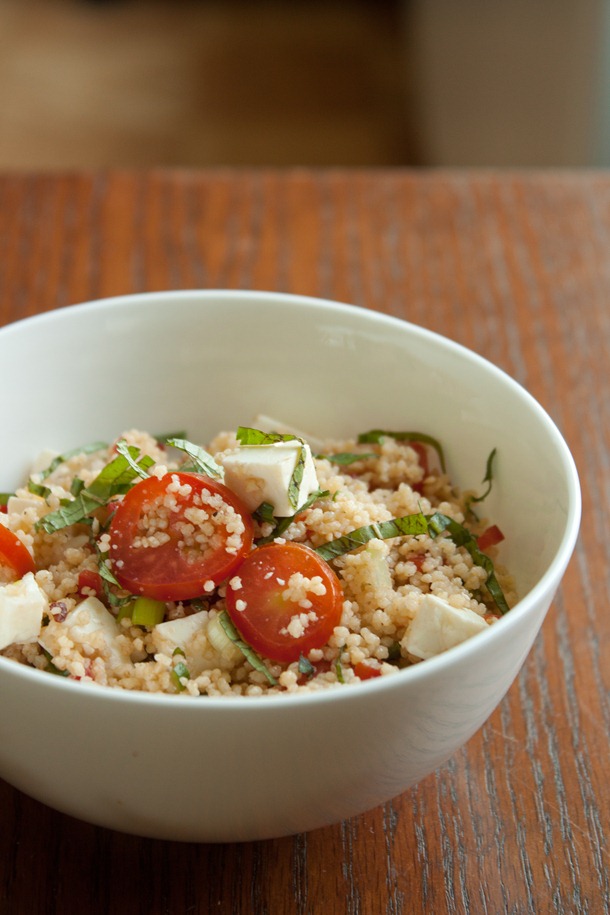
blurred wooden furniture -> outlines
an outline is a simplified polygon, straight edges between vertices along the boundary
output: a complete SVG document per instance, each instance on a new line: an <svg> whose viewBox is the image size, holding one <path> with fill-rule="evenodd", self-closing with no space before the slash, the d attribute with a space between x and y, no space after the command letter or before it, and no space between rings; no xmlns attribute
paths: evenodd
<svg viewBox="0 0 610 915"><path fill-rule="evenodd" d="M0 783L0 911L8 913L262 913L393 913L601 913L610 911L609 826L609 640L608 560L610 284L610 173L486 173L383 171L149 171L137 172L0 175L0 323L92 298L140 290L203 287L277 289L332 297L405 318L441 332L487 356L523 383L554 417L570 444L581 472L585 518L576 552L556 601L517 682L487 724L450 762L407 793L356 819L302 835L258 843L218 846L179 845L120 835L70 819ZM57 359L70 359L56 340Z"/></svg>

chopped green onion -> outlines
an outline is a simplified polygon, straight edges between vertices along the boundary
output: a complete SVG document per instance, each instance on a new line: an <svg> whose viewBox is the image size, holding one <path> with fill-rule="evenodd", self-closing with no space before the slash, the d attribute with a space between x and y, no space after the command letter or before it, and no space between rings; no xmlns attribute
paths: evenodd
<svg viewBox="0 0 610 915"><path fill-rule="evenodd" d="M496 448L494 448L489 455L486 464L486 468L485 475L482 481L483 484L488 483L487 487L481 495L477 496L469 496L466 500L465 508L466 512L475 515L471 508L471 504L482 502L489 494L491 492L493 480L493 462L496 455Z"/></svg>
<svg viewBox="0 0 610 915"><path fill-rule="evenodd" d="M209 620L206 632L207 639L212 646L219 654L224 655L227 660L232 660L237 661L241 655L240 650L228 636L218 616L214 616Z"/></svg>
<svg viewBox="0 0 610 915"><path fill-rule="evenodd" d="M300 654L298 663L298 667L299 673L303 674L310 678L314 676L316 672L315 668L311 661L302 654Z"/></svg>
<svg viewBox="0 0 610 915"><path fill-rule="evenodd" d="M239 426L236 433L237 441L242 445L263 445L274 444L280 442L297 441L302 442L303 440L292 434L285 434L273 432L266 433L250 427Z"/></svg>
<svg viewBox="0 0 610 915"><path fill-rule="evenodd" d="M341 466L347 466L357 462L377 457L374 453L366 453L340 452L342 453L330 454L317 454L316 457Z"/></svg>
<svg viewBox="0 0 610 915"><path fill-rule="evenodd" d="M497 578L492 560L479 549L475 537L462 525L442 513L437 512L427 518L430 534L433 538L446 532L454 543L458 546L462 546L468 551L476 565L482 567L487 573L486 586L500 612L504 614L510 610Z"/></svg>
<svg viewBox="0 0 610 915"><path fill-rule="evenodd" d="M392 438L398 441L415 441L429 445L434 448L438 455L442 471L446 473L446 468L444 454L442 446L438 440L424 433L416 432L396 432L380 430L375 429L358 435L358 443L380 443L383 438Z"/></svg>
<svg viewBox="0 0 610 915"><path fill-rule="evenodd" d="M129 600L122 604L119 609L116 618L117 623L119 623L124 619L132 619L133 607L134 603L133 599L129 599Z"/></svg>
<svg viewBox="0 0 610 915"><path fill-rule="evenodd" d="M139 474L124 454L120 454L107 464L89 486L81 490L74 500L69 502L56 511L46 515L36 523L36 530L43 529L48 533L52 533L67 526L82 522L91 514L110 500L113 496L127 492ZM155 462L145 454L137 462L137 466L146 472ZM128 449L130 459L135 460L139 453L138 449L132 446Z"/></svg>
<svg viewBox="0 0 610 915"><path fill-rule="evenodd" d="M223 469L208 452L204 449L185 439L175 437L167 439L167 444L177 449L185 452L191 459L195 471L214 478L222 478L224 474ZM182 471L186 470L183 466Z"/></svg>
<svg viewBox="0 0 610 915"><path fill-rule="evenodd" d="M148 628L152 628L162 622L167 608L164 602L144 597L137 597L133 603L131 618L133 625L138 626L142 626Z"/></svg>
<svg viewBox="0 0 610 915"><path fill-rule="evenodd" d="M224 631L232 643L236 645L254 669L264 674L270 684L276 686L277 682L256 651L250 646L242 640L237 630L233 624L226 610L222 610L217 617Z"/></svg>
<svg viewBox="0 0 610 915"><path fill-rule="evenodd" d="M184 662L178 661L174 666L170 674L170 677L175 687L178 691L182 691L186 688L184 683L181 682L183 678L190 679L190 671Z"/></svg>
<svg viewBox="0 0 610 915"><path fill-rule="evenodd" d="M96 441L83 446L78 447L55 457L48 466L41 474L41 479L45 479L58 467L73 457L82 454L90 454L107 448L109 446L104 442Z"/></svg>
<svg viewBox="0 0 610 915"><path fill-rule="evenodd" d="M400 536L416 536L428 533L428 523L422 512L364 526L316 548L315 552L328 562L344 554L362 546L372 539L378 539L385 540Z"/></svg>
<svg viewBox="0 0 610 915"><path fill-rule="evenodd" d="M269 521L266 507L264 520L271 524L276 520L276 525L271 533L265 537L259 538L256 542L256 546L261 546L272 541L283 534L294 521L298 515L312 506L316 501L330 497L330 492L326 490L317 490L309 496L305 503L291 516L282 518L278 520L272 516ZM269 503L262 503L256 511L257 520L262 520L257 514ZM272 511L274 506L271 506Z"/></svg>

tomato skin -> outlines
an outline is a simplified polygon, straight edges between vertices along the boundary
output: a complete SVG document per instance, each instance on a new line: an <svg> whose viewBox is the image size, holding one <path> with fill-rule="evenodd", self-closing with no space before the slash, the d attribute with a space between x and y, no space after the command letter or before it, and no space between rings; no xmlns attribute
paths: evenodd
<svg viewBox="0 0 610 915"><path fill-rule="evenodd" d="M204 475L172 471L161 478L151 477L141 481L129 490L114 512L110 525L110 554L113 572L121 586L132 593L163 601L176 601L189 600L204 595L204 583L211 581L217 585L234 572L251 550L254 532L253 522L247 509L234 493L222 484ZM205 498L219 496L226 506L230 506L244 525L240 546L230 554L225 548L229 533L223 521L216 518L220 511L211 507L206 525L214 525L214 535L218 542L203 554L196 548L189 552L183 548L183 533L175 525L188 523L184 516L186 510L201 507L206 508ZM189 484L190 494L172 493L178 510L166 512L168 540L157 546L134 544L135 538L143 535L138 523L168 495L168 488L176 477L181 486Z"/></svg>
<svg viewBox="0 0 610 915"><path fill-rule="evenodd" d="M36 572L36 567L34 561L28 549L16 535L2 524L0 524L0 564L9 568L12 572L14 576L14 580L19 580L28 572Z"/></svg>
<svg viewBox="0 0 610 915"><path fill-rule="evenodd" d="M85 596L85 591L94 591L97 597L104 595L102 581L100 574L92 570L84 569L79 574L77 584L78 592L81 596Z"/></svg>
<svg viewBox="0 0 610 915"><path fill-rule="evenodd" d="M483 532L477 539L477 545L480 550L484 551L490 547L496 545L505 539L504 535L496 525L492 525Z"/></svg>
<svg viewBox="0 0 610 915"><path fill-rule="evenodd" d="M354 665L353 670L357 677L362 680L374 678L381 676L381 668L373 662L362 661Z"/></svg>
<svg viewBox="0 0 610 915"><path fill-rule="evenodd" d="M331 567L310 548L298 543L287 542L282 544L271 543L254 550L237 571L242 586L235 590L229 585L226 596L227 610L234 624L247 642L265 657L282 662L297 661L301 654L325 645L340 621L343 607L343 592L339 580ZM296 602L282 596L293 573L300 573L306 578L320 577L326 590L322 596L307 592L307 598L313 606L304 609ZM302 634L295 637L285 631L294 615L316 613L317 619L308 621Z"/></svg>

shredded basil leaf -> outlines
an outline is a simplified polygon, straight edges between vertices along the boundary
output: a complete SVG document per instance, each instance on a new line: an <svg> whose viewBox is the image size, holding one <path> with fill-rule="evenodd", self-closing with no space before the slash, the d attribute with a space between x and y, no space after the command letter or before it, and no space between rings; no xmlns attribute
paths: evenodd
<svg viewBox="0 0 610 915"><path fill-rule="evenodd" d="M36 523L36 529L43 529L48 533L52 533L67 526L82 522L93 512L105 504L115 495L127 492L138 475L124 454L120 454L106 465L88 487L83 488L73 501L69 502L56 511L46 515ZM137 462L137 466L146 472L155 462L145 454ZM130 459L136 459L140 451L133 446L129 448Z"/></svg>
<svg viewBox="0 0 610 915"><path fill-rule="evenodd" d="M272 515L270 520L265 513L264 520L270 523L276 522L274 529L270 534L257 540L256 545L261 546L272 541L283 534L294 521L298 515L312 506L316 501L330 497L330 492L326 490L317 490L309 496L305 503L291 516L279 519L275 519ZM256 511L257 520L262 520L257 515L264 506L269 506L269 503L262 503ZM266 507L265 512L269 511ZM272 510L274 506L270 506Z"/></svg>
<svg viewBox="0 0 610 915"><path fill-rule="evenodd" d="M496 577L492 560L479 549L475 537L462 525L442 513L437 512L427 518L431 536L435 537L445 532L457 546L462 546L468 551L476 565L482 567L487 573L486 586L500 612L504 614L508 612L509 608L500 585Z"/></svg>
<svg viewBox="0 0 610 915"><path fill-rule="evenodd" d="M277 685L277 682L260 657L257 652L242 639L230 618L226 610L222 610L218 615L218 619L226 635L237 647L247 659L254 669L264 674L268 681L272 685Z"/></svg>
<svg viewBox="0 0 610 915"><path fill-rule="evenodd" d="M275 520L273 513L274 511L274 506L270 503L263 501L253 513L253 517L260 523L274 524Z"/></svg>
<svg viewBox="0 0 610 915"><path fill-rule="evenodd" d="M339 651L339 654L336 660L335 665L335 671L338 682L345 685L345 680L343 675L343 671L341 663L341 658L346 646L342 646Z"/></svg>
<svg viewBox="0 0 610 915"><path fill-rule="evenodd" d="M298 508L299 494L299 490L302 482L305 465L305 460L306 456L305 447L300 446L294 470L288 485L288 497L291 507L296 510Z"/></svg>
<svg viewBox="0 0 610 915"><path fill-rule="evenodd" d="M15 495L13 494L15 493L4 492L0 494L0 506L4 506L8 504L8 499Z"/></svg>
<svg viewBox="0 0 610 915"><path fill-rule="evenodd" d="M46 672L59 676L66 677L71 676L67 670L61 670L57 668L52 659L53 657L49 651L45 649L42 649L44 655L47 660Z"/></svg>
<svg viewBox="0 0 610 915"><path fill-rule="evenodd" d="M487 483L487 487L481 495L477 496L469 496L466 501L465 506L465 511L476 516L471 507L472 504L481 502L485 500L491 491L493 482L493 464L496 454L497 449L495 447L489 455L486 464L486 468L485 475L482 481L483 484Z"/></svg>
<svg viewBox="0 0 610 915"><path fill-rule="evenodd" d="M148 479L149 475L146 469L139 463L137 463L132 455L134 451L133 447L128 446L126 440L122 439L117 442L115 446L117 453L125 457L129 465L136 475L141 477L143 479ZM136 449L136 457L140 451Z"/></svg>
<svg viewBox="0 0 610 915"><path fill-rule="evenodd" d="M186 439L187 432L184 430L174 432L155 435L154 437L157 442L162 445L170 445L172 439Z"/></svg>
<svg viewBox="0 0 610 915"><path fill-rule="evenodd" d="M85 486L85 482L81 479L79 477L75 477L72 481L70 491L73 496L77 496L82 490Z"/></svg>
<svg viewBox="0 0 610 915"><path fill-rule="evenodd" d="M375 429L365 433L360 434L357 439L358 443L380 443L383 437L392 438L398 441L415 441L432 446L437 453L443 473L446 473L446 467L444 453L442 446L438 440L427 434L413 431L401 432L386 431Z"/></svg>
<svg viewBox="0 0 610 915"><path fill-rule="evenodd" d="M45 499L51 494L51 490L47 487L37 483L30 479L27 486L28 491L32 493Z"/></svg>
<svg viewBox="0 0 610 915"><path fill-rule="evenodd" d="M78 447L57 456L53 459L49 465L40 475L41 479L45 479L58 467L73 457L82 454L90 454L107 448L109 446L104 442L96 441L83 446Z"/></svg>
<svg viewBox="0 0 610 915"><path fill-rule="evenodd" d="M341 466L347 466L360 461L376 457L375 453L364 453L342 452L335 454L317 454L316 457Z"/></svg>
<svg viewBox="0 0 610 915"><path fill-rule="evenodd" d="M315 668L311 661L302 654L300 654L298 664L298 672L310 678L314 676L316 672Z"/></svg>
<svg viewBox="0 0 610 915"><path fill-rule="evenodd" d="M214 478L222 478L224 474L223 469L206 450L187 440L175 437L167 439L167 444L177 449L185 452L192 460L195 472L198 472ZM180 470L184 471L187 469L183 466Z"/></svg>
<svg viewBox="0 0 610 915"><path fill-rule="evenodd" d="M292 434L284 434L273 432L266 433L250 427L239 426L236 433L237 441L242 445L261 445L274 444L279 442L298 441L302 442L303 440Z"/></svg>
<svg viewBox="0 0 610 915"><path fill-rule="evenodd" d="M362 546L372 539L390 539L400 536L416 536L428 533L428 523L425 516L420 512L415 514L404 516L387 521L366 525L314 549L316 553L328 562L344 554Z"/></svg>

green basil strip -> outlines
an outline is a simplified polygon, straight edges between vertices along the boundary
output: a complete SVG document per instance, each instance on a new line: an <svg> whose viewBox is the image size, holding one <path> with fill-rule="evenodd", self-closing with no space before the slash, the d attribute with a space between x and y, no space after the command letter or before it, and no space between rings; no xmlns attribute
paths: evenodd
<svg viewBox="0 0 610 915"><path fill-rule="evenodd" d="M206 450L185 439L177 438L168 438L167 444L186 453L191 459L193 463L195 471L214 478L223 478L223 469Z"/></svg>
<svg viewBox="0 0 610 915"><path fill-rule="evenodd" d="M303 441L293 434L283 434L274 432L266 433L250 427L239 426L236 433L237 441L242 445L264 445L290 441Z"/></svg>
<svg viewBox="0 0 610 915"><path fill-rule="evenodd" d="M274 506L270 503L263 501L253 513L253 517L260 523L274 524L276 520L273 513L274 511Z"/></svg>
<svg viewBox="0 0 610 915"><path fill-rule="evenodd" d="M509 612L509 607L497 578L492 560L479 549L475 537L462 525L442 513L437 512L427 518L430 534L432 538L446 532L454 543L458 546L462 546L468 551L476 565L482 567L487 573L486 586L496 605L502 614Z"/></svg>
<svg viewBox="0 0 610 915"><path fill-rule="evenodd" d="M343 466L347 466L357 462L377 457L374 453L357 453L344 452L340 453L327 455L323 454L318 454L315 456L319 459L327 460L331 463Z"/></svg>
<svg viewBox="0 0 610 915"><path fill-rule="evenodd" d="M442 446L438 440L424 433L412 431L400 432L387 431L375 429L365 433L360 434L357 439L358 443L380 443L383 437L392 438L398 441L415 441L432 446L437 453L443 473L446 473L446 467L444 453Z"/></svg>
<svg viewBox="0 0 610 915"><path fill-rule="evenodd" d="M428 534L428 523L425 516L421 513L404 516L387 521L374 523L360 528L316 548L315 551L320 557L329 562L335 558L362 546L372 539L386 540L401 536L413 536Z"/></svg>
<svg viewBox="0 0 610 915"><path fill-rule="evenodd" d="M294 470L288 485L288 497L291 507L296 510L298 509L299 496L299 492L303 477L304 472L306 455L305 448L300 446Z"/></svg>
<svg viewBox="0 0 610 915"><path fill-rule="evenodd" d="M298 665L298 669L299 673L305 675L309 678L313 677L316 673L316 669L309 659L307 658L301 653L299 657Z"/></svg>
<svg viewBox="0 0 610 915"><path fill-rule="evenodd" d="M187 687L181 682L181 678L185 678L190 679L190 671L184 662L178 661L174 666L170 674L170 677L175 687L178 691L182 691Z"/></svg>
<svg viewBox="0 0 610 915"><path fill-rule="evenodd" d="M467 512L471 512L470 504L482 502L491 492L493 481L493 462L495 458L497 449L495 447L489 455L486 464L486 468L485 475L482 481L483 484L488 483L487 487L481 495L477 496L470 496L467 498L465 507Z"/></svg>
<svg viewBox="0 0 610 915"><path fill-rule="evenodd" d="M140 472L136 472L124 454L120 454L107 464L89 486L84 488L73 500L54 512L49 513L37 522L36 529L43 529L48 533L52 533L67 526L84 521L91 513L108 502L113 496L127 492ZM148 470L154 463L153 459L144 454L137 462L137 466L144 471ZM133 461L138 456L139 450L131 445L129 455Z"/></svg>
<svg viewBox="0 0 610 915"><path fill-rule="evenodd" d="M262 660L258 653L242 640L238 632L225 609L218 614L218 619L225 633L230 640L243 654L252 666L256 670L264 674L268 681L272 685L277 686L277 682Z"/></svg>
<svg viewBox="0 0 610 915"><path fill-rule="evenodd" d="M184 430L154 435L155 440L161 445L166 445L170 444L172 439L177 439L182 440L186 439L187 432Z"/></svg>
<svg viewBox="0 0 610 915"><path fill-rule="evenodd" d="M282 518L278 520L273 517L269 518L268 513L270 507L272 512L274 507L267 503L262 503L254 514L258 521L262 520L270 523L277 522L272 532L265 537L259 538L256 542L256 546L261 546L274 540L282 535L294 521L296 517L309 508L318 500L330 497L330 492L326 490L317 490L309 496L305 503L291 516ZM262 511L266 512L263 517Z"/></svg>
<svg viewBox="0 0 610 915"><path fill-rule="evenodd" d="M78 447L57 456L53 459L49 465L40 475L42 480L47 477L63 463L76 456L82 454L90 454L108 448L107 442L96 441L83 446Z"/></svg>
<svg viewBox="0 0 610 915"><path fill-rule="evenodd" d="M0 493L0 506L5 506L8 504L8 500L13 496L16 494L8 492L7 492L4 492Z"/></svg>
<svg viewBox="0 0 610 915"><path fill-rule="evenodd" d="M36 483L30 479L27 484L27 488L29 492L45 499L51 494L51 490L47 487L40 484Z"/></svg>
<svg viewBox="0 0 610 915"><path fill-rule="evenodd" d="M125 457L129 465L136 475L140 476L143 479L148 479L149 475L145 469L139 464L135 460L132 456L132 451L125 440L123 438L117 442L115 447L117 452Z"/></svg>

